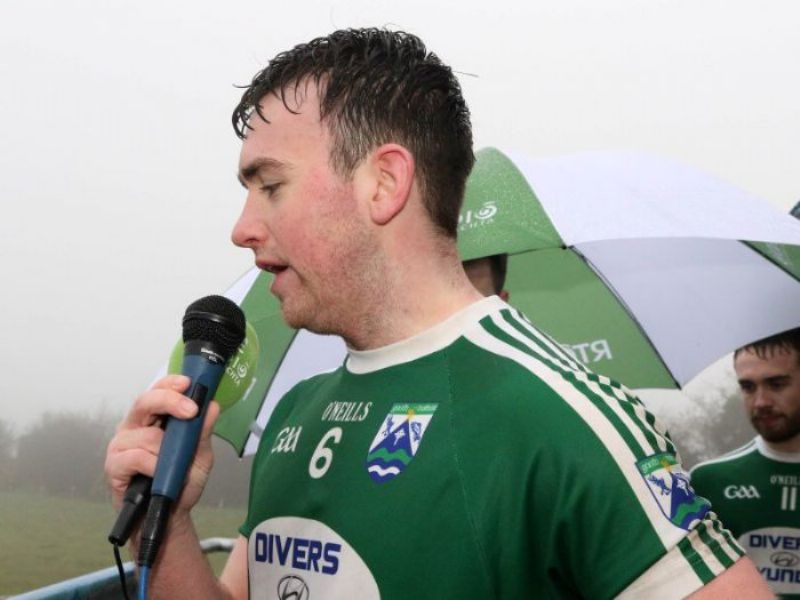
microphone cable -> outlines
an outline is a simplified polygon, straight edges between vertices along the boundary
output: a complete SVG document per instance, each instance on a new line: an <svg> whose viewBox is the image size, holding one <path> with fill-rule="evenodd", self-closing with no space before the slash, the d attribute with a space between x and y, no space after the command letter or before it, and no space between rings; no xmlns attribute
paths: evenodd
<svg viewBox="0 0 800 600"><path fill-rule="evenodd" d="M138 596L138 600L146 600L147 596L147 588L149 576L150 567L144 566L140 566L139 571Z"/></svg>
<svg viewBox="0 0 800 600"><path fill-rule="evenodd" d="M130 600L127 588L127 582L124 567L121 558L120 554L119 545L115 543L112 543L116 565L119 573L120 582L125 600Z"/></svg>

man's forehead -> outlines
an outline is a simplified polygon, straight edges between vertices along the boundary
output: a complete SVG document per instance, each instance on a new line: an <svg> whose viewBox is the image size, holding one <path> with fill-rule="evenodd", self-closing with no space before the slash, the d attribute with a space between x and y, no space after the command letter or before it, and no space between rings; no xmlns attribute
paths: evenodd
<svg viewBox="0 0 800 600"><path fill-rule="evenodd" d="M759 351L752 347L743 349L737 353L734 363L734 367L737 372L755 368L761 371L780 371L800 369L800 355L794 348L787 346L773 346Z"/></svg>
<svg viewBox="0 0 800 600"><path fill-rule="evenodd" d="M276 170L289 168L296 161L309 154L309 147L321 145L326 148L329 133L320 120L318 104L314 95L309 93L298 97L298 103L290 100L285 104L283 100L271 92L259 101L259 109L251 114L248 120L248 128L242 144L239 163L239 178L246 180L255 173L266 170Z"/></svg>
<svg viewBox="0 0 800 600"><path fill-rule="evenodd" d="M292 116L304 116L318 121L320 116L320 100L318 86L312 81L307 79L300 82L290 83L279 89L270 91L260 98L255 109L248 120L248 125L254 127L260 122L271 122L274 118Z"/></svg>

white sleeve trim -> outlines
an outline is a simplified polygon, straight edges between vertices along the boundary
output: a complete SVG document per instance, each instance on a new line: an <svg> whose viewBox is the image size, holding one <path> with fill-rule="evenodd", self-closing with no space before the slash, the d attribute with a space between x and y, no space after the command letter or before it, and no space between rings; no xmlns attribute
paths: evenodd
<svg viewBox="0 0 800 600"><path fill-rule="evenodd" d="M616 597L621 600L639 600L643 598L650 600L676 600L684 598L702 587L704 583L695 573L682 554L678 546L674 546L670 551L643 573Z"/></svg>

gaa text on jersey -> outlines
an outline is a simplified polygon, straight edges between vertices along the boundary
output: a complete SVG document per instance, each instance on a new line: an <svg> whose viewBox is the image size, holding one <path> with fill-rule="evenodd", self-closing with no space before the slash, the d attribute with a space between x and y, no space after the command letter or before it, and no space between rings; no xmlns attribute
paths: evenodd
<svg viewBox="0 0 800 600"><path fill-rule="evenodd" d="M284 427L278 434L270 453L293 453L295 450L302 430L302 426L295 427Z"/></svg>
<svg viewBox="0 0 800 600"><path fill-rule="evenodd" d="M759 499L760 497L758 491L754 485L730 485L724 488L724 496L728 499Z"/></svg>
<svg viewBox="0 0 800 600"><path fill-rule="evenodd" d="M337 422L358 422L366 420L373 402L330 402L322 414L322 421Z"/></svg>

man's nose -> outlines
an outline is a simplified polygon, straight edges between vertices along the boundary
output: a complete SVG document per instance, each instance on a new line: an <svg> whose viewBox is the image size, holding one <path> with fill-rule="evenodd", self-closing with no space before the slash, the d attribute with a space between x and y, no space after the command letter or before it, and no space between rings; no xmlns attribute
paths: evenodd
<svg viewBox="0 0 800 600"><path fill-rule="evenodd" d="M231 235L231 239L234 244L240 247L254 249L263 244L267 237L267 231L265 222L263 216L258 209L257 203L252 194L248 193L242 211L233 228Z"/></svg>
<svg viewBox="0 0 800 600"><path fill-rule="evenodd" d="M756 390L754 394L753 403L754 407L759 408L767 407L772 405L772 396L770 392L763 386L759 386Z"/></svg>

